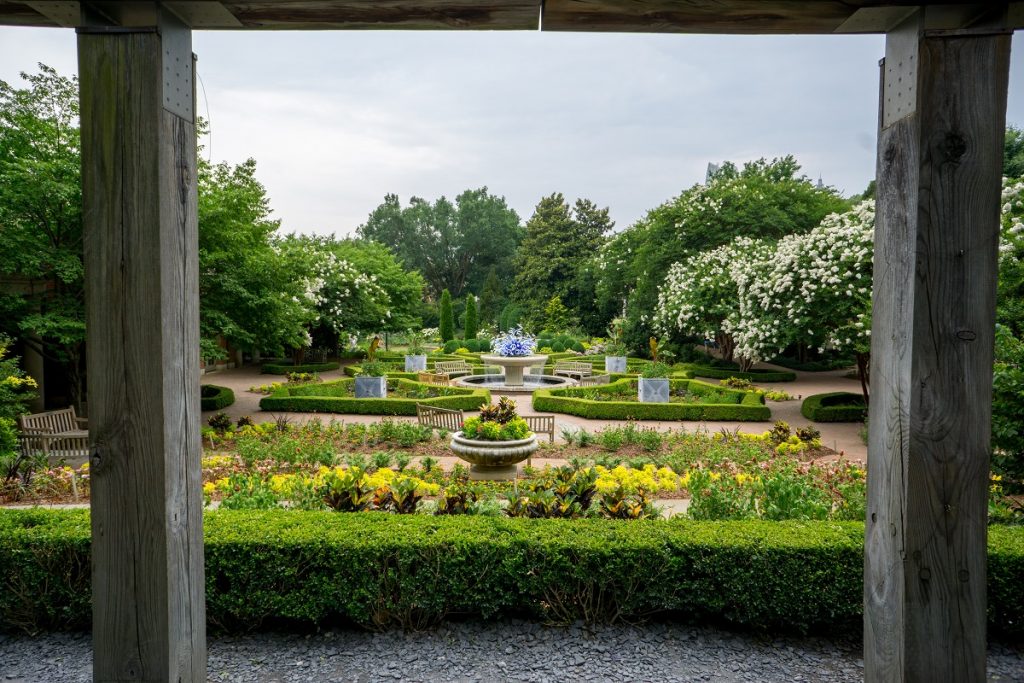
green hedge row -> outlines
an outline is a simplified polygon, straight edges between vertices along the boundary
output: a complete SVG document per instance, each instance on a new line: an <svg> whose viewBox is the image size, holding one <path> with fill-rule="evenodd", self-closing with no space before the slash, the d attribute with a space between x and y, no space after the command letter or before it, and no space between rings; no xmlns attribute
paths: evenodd
<svg viewBox="0 0 1024 683"><path fill-rule="evenodd" d="M634 401L599 401L578 397L581 393L594 390L601 392L613 393L620 389L623 383L635 383L636 379L627 377L608 384L582 389L543 389L533 392L533 406L536 411L564 413L592 419L601 419L687 421L711 420L718 421L765 421L771 418L770 409L766 406L763 395L755 392L733 391L686 379L673 379L671 385L673 389L684 388L698 393L702 387L736 394L736 402L729 404L645 403Z"/></svg>
<svg viewBox="0 0 1024 683"><path fill-rule="evenodd" d="M804 399L801 406L801 412L804 417L815 422L863 422L867 414L867 408L862 394L858 394L846 392L834 392L811 395Z"/></svg>
<svg viewBox="0 0 1024 683"><path fill-rule="evenodd" d="M235 402L235 396L233 392L230 388L213 385L201 385L200 395L201 399L201 411L208 411L221 410L231 405Z"/></svg>
<svg viewBox="0 0 1024 683"><path fill-rule="evenodd" d="M204 515L207 619L222 630L245 630L282 623L315 625L352 622L371 628L422 628L454 614L487 618L512 615L548 621L638 619L656 613L670 613L689 621L719 621L760 629L836 631L856 626L862 613L864 524L849 522L738 522L553 520L285 511L215 511ZM88 510L34 510L0 511L0 628L17 631L87 628L90 621L90 534ZM1024 527L992 527L989 534L988 583L989 621L993 631L1021 634L1024 603Z"/></svg>
<svg viewBox="0 0 1024 683"><path fill-rule="evenodd" d="M297 365L287 364L268 363L261 366L261 373L268 374L285 375L289 373L318 373L336 370L341 366L336 362L327 362L325 363L314 363Z"/></svg>
<svg viewBox="0 0 1024 683"><path fill-rule="evenodd" d="M268 411L309 412L384 415L416 415L416 404L420 404L456 410L478 410L482 403L490 403L490 392L485 389L469 389L450 387L443 388L447 395L430 398L389 398L377 399L330 395L332 390L344 383L353 383L354 379L345 379L332 382L283 388L260 400L260 409ZM399 385L411 388L438 389L437 387L404 379L398 379Z"/></svg>
<svg viewBox="0 0 1024 683"><path fill-rule="evenodd" d="M689 368L693 375L706 378L723 379L734 377L738 379L744 379L754 382L787 382L796 380L796 373L788 371L760 370L756 369L745 372L735 370L691 364Z"/></svg>

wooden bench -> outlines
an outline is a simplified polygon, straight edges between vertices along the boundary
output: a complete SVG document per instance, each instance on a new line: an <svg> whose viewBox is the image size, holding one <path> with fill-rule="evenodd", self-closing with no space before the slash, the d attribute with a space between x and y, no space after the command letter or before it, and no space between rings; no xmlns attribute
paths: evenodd
<svg viewBox="0 0 1024 683"><path fill-rule="evenodd" d="M434 364L434 374L443 375L449 380L454 378L473 374L473 367L464 361L461 360L457 361L436 361Z"/></svg>
<svg viewBox="0 0 1024 683"><path fill-rule="evenodd" d="M417 381L423 383L447 386L450 384L448 375L428 372L419 372L417 375Z"/></svg>
<svg viewBox="0 0 1024 683"><path fill-rule="evenodd" d="M581 377L579 383L581 387L609 384L611 380L610 375L606 374L601 375L592 375Z"/></svg>
<svg viewBox="0 0 1024 683"><path fill-rule="evenodd" d="M86 419L77 417L74 407L34 414L21 416L18 419L20 446L25 457L45 456L49 464L56 464L62 461L77 465L88 461L90 450Z"/></svg>
<svg viewBox="0 0 1024 683"><path fill-rule="evenodd" d="M455 432L461 430L463 421L463 415L462 411L423 405L418 403L416 407L417 409L417 416L419 425L449 432Z"/></svg>
<svg viewBox="0 0 1024 683"><path fill-rule="evenodd" d="M564 376L579 380L585 377L593 374L593 363L570 361L560 361L555 364L554 369L552 374L558 376Z"/></svg>

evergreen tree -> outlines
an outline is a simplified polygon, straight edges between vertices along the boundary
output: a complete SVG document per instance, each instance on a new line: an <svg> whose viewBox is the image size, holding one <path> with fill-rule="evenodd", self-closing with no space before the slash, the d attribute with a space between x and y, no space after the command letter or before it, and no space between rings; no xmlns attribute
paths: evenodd
<svg viewBox="0 0 1024 683"><path fill-rule="evenodd" d="M475 295L469 294L466 301L465 320L465 327L464 338L468 340L477 338L478 326L477 305Z"/></svg>
<svg viewBox="0 0 1024 683"><path fill-rule="evenodd" d="M554 296L550 298L545 307L544 314L544 328L556 332L563 332L573 325L573 317L571 312L562 302L558 296Z"/></svg>
<svg viewBox="0 0 1024 683"><path fill-rule="evenodd" d="M440 303L440 315L439 332L443 341L446 342L454 339L454 316L451 295L448 289L444 289L441 296Z"/></svg>
<svg viewBox="0 0 1024 683"><path fill-rule="evenodd" d="M481 294L479 301L479 319L484 322L495 322L499 315L502 307L502 301L504 297L504 291L495 268L491 267L488 272Z"/></svg>

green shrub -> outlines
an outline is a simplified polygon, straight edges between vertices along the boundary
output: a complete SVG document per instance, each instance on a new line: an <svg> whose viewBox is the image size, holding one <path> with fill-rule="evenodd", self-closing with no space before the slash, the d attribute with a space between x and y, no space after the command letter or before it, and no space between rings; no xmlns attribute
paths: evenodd
<svg viewBox="0 0 1024 683"><path fill-rule="evenodd" d="M265 374L286 375L290 373L321 373L338 369L340 366L338 362L315 363L297 365L278 362L280 363L267 363L262 365L261 372Z"/></svg>
<svg viewBox="0 0 1024 683"><path fill-rule="evenodd" d="M552 351L555 353L562 353L566 351L566 346L560 341L555 341L551 346Z"/></svg>
<svg viewBox="0 0 1024 683"><path fill-rule="evenodd" d="M608 393L615 394L636 380L628 378L617 380L610 384L587 388L543 389L535 391L533 395L533 408L540 412L553 412L569 414L591 419L679 420L752 421L764 421L770 419L770 410L765 404L763 395L753 392L739 392L685 379L677 379L673 377L670 385L673 391L684 389L693 393L712 391L736 397L736 403L722 404L680 403L642 403L635 401L616 401L594 400L586 398L587 392Z"/></svg>
<svg viewBox="0 0 1024 683"><path fill-rule="evenodd" d="M248 630L283 620L310 625L351 621L372 628L423 628L452 614L485 617L523 615L546 621L638 619L657 612L679 613L689 620L723 622L761 629L829 632L856 626L862 614L864 525L851 522L731 522L510 519L501 517L286 511L224 511L207 512L204 522L207 618L214 628ZM0 624L5 630L33 632L52 629L87 628L90 622L90 527L88 510L13 510L0 512ZM1024 609L1024 527L990 529L988 569L989 621L992 631L1021 634Z"/></svg>
<svg viewBox="0 0 1024 683"><path fill-rule="evenodd" d="M833 392L809 396L802 401L801 412L804 417L815 422L862 422L867 414L867 408L862 394L843 392Z"/></svg>
<svg viewBox="0 0 1024 683"><path fill-rule="evenodd" d="M460 341L452 339L445 342L442 349L445 354L453 354L460 346Z"/></svg>
<svg viewBox="0 0 1024 683"><path fill-rule="evenodd" d="M231 405L235 402L235 396L233 392L230 388L213 385L202 385L200 389L201 405L201 411L210 411L221 410Z"/></svg>
<svg viewBox="0 0 1024 683"><path fill-rule="evenodd" d="M267 411L302 412L317 412L383 415L416 415L416 403L458 410L476 410L483 403L490 403L490 393L485 389L469 389L453 387L438 387L403 379L396 380L399 388L435 392L442 394L432 398L355 398L349 395L347 386L355 380L347 378L338 381L292 387L285 386L260 401L261 409Z"/></svg>
<svg viewBox="0 0 1024 683"><path fill-rule="evenodd" d="M464 340L464 346L470 351L475 353L480 352L481 348L480 341L475 338L472 338Z"/></svg>
<svg viewBox="0 0 1024 683"><path fill-rule="evenodd" d="M451 295L448 289L444 289L441 296L439 304L439 333L442 341L447 342L455 339L454 328L454 315Z"/></svg>
<svg viewBox="0 0 1024 683"><path fill-rule="evenodd" d="M727 379L731 377L749 380L753 382L777 382L796 381L796 376L795 372L754 369L744 372L735 369L712 367L703 365L691 365L690 370L694 376L717 379Z"/></svg>

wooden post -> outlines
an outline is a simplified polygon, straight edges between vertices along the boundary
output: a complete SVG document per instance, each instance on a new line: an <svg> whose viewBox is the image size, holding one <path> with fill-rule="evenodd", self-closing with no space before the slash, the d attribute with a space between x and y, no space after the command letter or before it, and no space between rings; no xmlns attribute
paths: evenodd
<svg viewBox="0 0 1024 683"><path fill-rule="evenodd" d="M985 681L986 647L986 532L992 369L1001 172L1009 64L1010 34L997 29L926 32L921 10L887 36L878 145L878 198L874 267L870 423L865 568L865 672L867 681Z"/></svg>
<svg viewBox="0 0 1024 683"><path fill-rule="evenodd" d="M206 681L206 668L198 377L199 362L196 149L191 31L171 16L161 14L157 28L88 27L78 30L81 95L82 166L87 313L92 495L92 556L94 679L98 681Z"/></svg>

